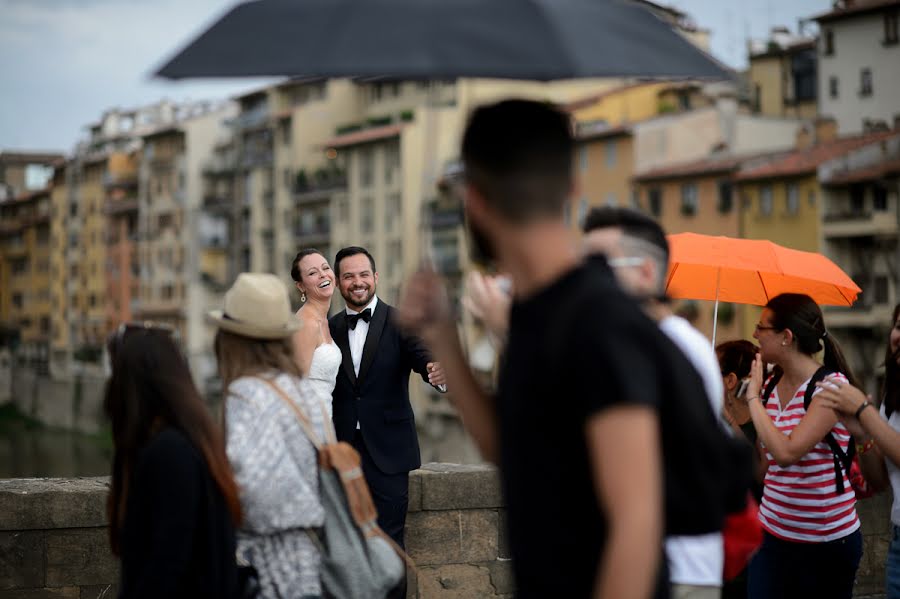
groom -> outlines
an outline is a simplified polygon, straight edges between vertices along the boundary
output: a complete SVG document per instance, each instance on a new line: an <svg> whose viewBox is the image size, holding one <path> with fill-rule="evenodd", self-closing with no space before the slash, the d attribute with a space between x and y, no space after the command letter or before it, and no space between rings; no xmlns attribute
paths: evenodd
<svg viewBox="0 0 900 599"><path fill-rule="evenodd" d="M334 264L340 291L346 303L346 309L329 318L331 335L342 351L343 359L333 394L333 418L338 440L350 442L361 455L363 471L377 509L379 526L403 548L403 535L408 503L408 474L421 465L417 434L408 391L410 372L415 371L436 388L445 384L444 373L420 339L401 331L395 324L395 309L376 297L378 275L373 257L363 247L346 247L337 253Z"/></svg>

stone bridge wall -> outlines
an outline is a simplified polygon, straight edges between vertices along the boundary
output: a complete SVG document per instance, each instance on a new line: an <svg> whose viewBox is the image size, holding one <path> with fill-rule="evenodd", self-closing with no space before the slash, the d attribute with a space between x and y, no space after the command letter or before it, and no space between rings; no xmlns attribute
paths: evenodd
<svg viewBox="0 0 900 599"><path fill-rule="evenodd" d="M116 597L117 563L108 550L105 510L107 478L0 480L0 596L9 599L36 599L53 598L90 599ZM465 466L432 463L413 473L410 478L410 507L406 535L408 549L418 568L410 577L408 599L436 599L509 598L513 592L508 550L502 533L504 514L496 472L487 466ZM863 526L865 555L858 574L857 597L883 597L883 573L888 540L890 497L885 495L859 503Z"/></svg>

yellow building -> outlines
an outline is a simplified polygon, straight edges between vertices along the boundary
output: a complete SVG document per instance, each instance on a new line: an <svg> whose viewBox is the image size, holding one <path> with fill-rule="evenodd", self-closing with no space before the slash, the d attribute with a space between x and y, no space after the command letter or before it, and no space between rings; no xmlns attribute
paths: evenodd
<svg viewBox="0 0 900 599"><path fill-rule="evenodd" d="M694 109L710 105L711 101L703 91L703 86L695 82L663 82L641 82L623 85L587 96L570 103L565 107L578 123L587 123L601 121L613 125L636 122L660 115Z"/></svg>
<svg viewBox="0 0 900 599"><path fill-rule="evenodd" d="M77 320L77 335L74 340L76 352L79 348L94 350L103 345L107 333L106 308L106 241L107 225L104 210L105 195L104 178L107 168L107 155L102 153L87 157L84 161L78 191L77 213L71 216L80 220L81 226L78 235L78 246L69 250L76 255L77 268L69 274L77 279L75 298L73 306Z"/></svg>
<svg viewBox="0 0 900 599"><path fill-rule="evenodd" d="M834 129L830 126L819 130L819 142L805 147L807 139L802 138L797 141L801 147L792 151L772 154L747 163L735 176L737 195L741 204L741 228L744 237L751 239L765 239L787 247L804 251L822 252L823 190L817 175L819 165L861 147L890 136L891 131L843 138L832 137ZM756 321L750 318L745 324L744 333L749 336Z"/></svg>
<svg viewBox="0 0 900 599"><path fill-rule="evenodd" d="M749 46L749 65L748 76L752 95L751 102L753 110L766 116L808 118L813 118L817 115L816 42L815 38L791 35L785 27L773 28L770 39L750 41Z"/></svg>
<svg viewBox="0 0 900 599"><path fill-rule="evenodd" d="M67 162L61 162L55 167L50 195L51 199L51 217L50 230L52 249L50 256L50 289L51 301L54 308L51 312L51 339L50 343L51 365L66 361L70 348L70 338L67 314L69 309L69 288L77 283L70 281L67 255L68 251L77 251L77 240L74 248L70 248L70 243L67 224L70 210L70 196L71 188L67 180L72 166Z"/></svg>
<svg viewBox="0 0 900 599"><path fill-rule="evenodd" d="M39 367L39 371L45 371L47 367L51 329L50 272L50 222L51 204L49 188L40 191L25 193L0 204L0 288L3 292L0 296L0 320L7 329L17 330L25 358Z"/></svg>
<svg viewBox="0 0 900 599"><path fill-rule="evenodd" d="M736 156L723 156L652 169L635 177L634 182L641 207L657 219L668 234L687 232L734 237L741 237L739 207L731 178L748 157ZM745 307L734 304L720 304L716 334L717 342L740 338ZM708 337L713 337L714 304L710 302L678 302L676 308L691 319L694 326Z"/></svg>
<svg viewBox="0 0 900 599"><path fill-rule="evenodd" d="M636 206L636 198L633 193L631 179L634 170L633 159L633 148L631 132L627 126L607 126L599 123L579 127L575 160L576 160L577 191L565 209L566 220L574 230L579 231L587 211L596 206Z"/></svg>

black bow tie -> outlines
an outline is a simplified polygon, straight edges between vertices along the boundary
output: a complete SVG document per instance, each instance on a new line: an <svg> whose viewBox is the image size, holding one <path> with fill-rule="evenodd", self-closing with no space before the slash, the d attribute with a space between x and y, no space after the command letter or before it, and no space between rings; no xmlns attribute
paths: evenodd
<svg viewBox="0 0 900 599"><path fill-rule="evenodd" d="M351 330L355 330L357 324L360 319L366 322L366 323L370 322L372 316L372 312L370 308L367 308L360 313L354 314L347 313L346 317L348 326Z"/></svg>

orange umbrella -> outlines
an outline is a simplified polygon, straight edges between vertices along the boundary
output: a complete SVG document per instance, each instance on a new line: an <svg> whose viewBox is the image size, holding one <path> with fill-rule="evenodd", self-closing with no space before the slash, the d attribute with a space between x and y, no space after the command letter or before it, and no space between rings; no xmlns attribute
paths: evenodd
<svg viewBox="0 0 900 599"><path fill-rule="evenodd" d="M862 290L837 265L821 254L790 249L765 240L739 239L690 233L668 235L670 247L670 266L666 289L668 296L676 298L716 301L716 315L719 301L759 305L764 305L773 297L786 292L807 294L820 305L851 306ZM715 322L712 341L715 342Z"/></svg>

